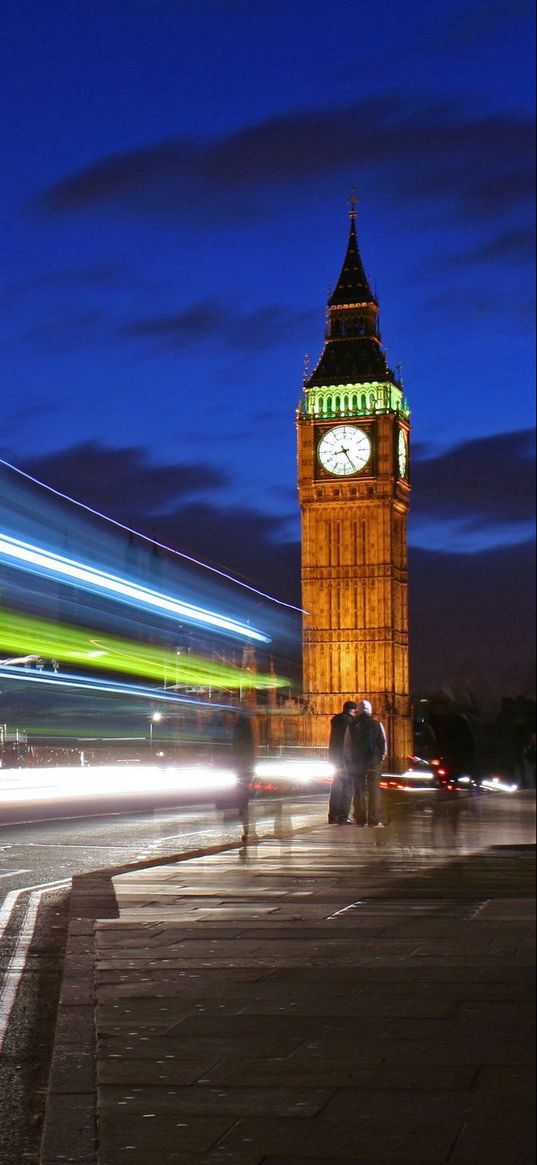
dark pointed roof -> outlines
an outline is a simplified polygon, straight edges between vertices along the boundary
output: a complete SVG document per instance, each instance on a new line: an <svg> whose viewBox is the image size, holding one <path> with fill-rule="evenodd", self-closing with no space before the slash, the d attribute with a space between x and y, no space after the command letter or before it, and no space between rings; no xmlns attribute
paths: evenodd
<svg viewBox="0 0 537 1165"><path fill-rule="evenodd" d="M312 374L305 382L307 387L316 387L346 384L356 384L393 379L393 375L388 367L384 354L377 339L372 337L332 341L327 341L320 359Z"/></svg>
<svg viewBox="0 0 537 1165"><path fill-rule="evenodd" d="M358 246L356 227L356 213L353 205L347 250L340 276L334 291L328 301L328 331L323 351L317 365L304 383L308 388L347 384L356 384L390 380L395 381L394 375L388 366L378 330L378 303L372 292L364 270Z"/></svg>
<svg viewBox="0 0 537 1165"><path fill-rule="evenodd" d="M343 306L360 303L376 303L363 267L358 245L356 229L355 212L351 210L351 223L347 250L343 266L336 286L328 302L329 307Z"/></svg>

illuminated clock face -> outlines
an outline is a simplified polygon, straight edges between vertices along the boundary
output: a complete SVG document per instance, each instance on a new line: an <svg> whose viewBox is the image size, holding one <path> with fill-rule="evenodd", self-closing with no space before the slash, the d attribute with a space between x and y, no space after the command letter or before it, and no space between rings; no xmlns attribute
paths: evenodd
<svg viewBox="0 0 537 1165"><path fill-rule="evenodd" d="M398 465L399 475L402 479L406 476L408 459L407 444L407 439L404 431L400 429L398 439Z"/></svg>
<svg viewBox="0 0 537 1165"><path fill-rule="evenodd" d="M371 455L371 443L366 433L355 426L347 425L338 425L326 432L321 439L318 446L318 457L321 464L326 471L337 476L349 476L362 470L369 460Z"/></svg>

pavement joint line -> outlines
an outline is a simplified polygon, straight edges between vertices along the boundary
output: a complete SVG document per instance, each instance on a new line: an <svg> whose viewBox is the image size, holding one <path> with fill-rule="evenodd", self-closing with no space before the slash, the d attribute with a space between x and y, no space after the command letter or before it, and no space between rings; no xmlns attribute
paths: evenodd
<svg viewBox="0 0 537 1165"><path fill-rule="evenodd" d="M327 916L326 922L330 920L342 915L349 911L356 909L358 906L363 904L368 899L360 899Z"/></svg>
<svg viewBox="0 0 537 1165"><path fill-rule="evenodd" d="M484 908L489 905L492 899L485 899L478 903L474 909L468 912L464 917L469 920L475 919Z"/></svg>

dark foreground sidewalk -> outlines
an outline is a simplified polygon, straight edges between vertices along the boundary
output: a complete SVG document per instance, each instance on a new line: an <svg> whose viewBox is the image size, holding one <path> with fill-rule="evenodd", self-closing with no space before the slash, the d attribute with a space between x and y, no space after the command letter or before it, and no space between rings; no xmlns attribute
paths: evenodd
<svg viewBox="0 0 537 1165"><path fill-rule="evenodd" d="M533 1009L534 853L530 845L511 845L452 856L391 846L378 831L322 826L293 836L116 875L74 879L69 936L41 1156L42 1165L172 1165L420 1165L424 1163L459 1165L534 1165Z"/></svg>

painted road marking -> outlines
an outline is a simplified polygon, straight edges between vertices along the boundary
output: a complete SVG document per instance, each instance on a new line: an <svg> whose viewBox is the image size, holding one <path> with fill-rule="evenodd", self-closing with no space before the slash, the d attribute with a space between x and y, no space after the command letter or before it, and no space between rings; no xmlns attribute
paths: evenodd
<svg viewBox="0 0 537 1165"><path fill-rule="evenodd" d="M23 894L29 892L30 896L20 928L15 950L10 960L0 992L0 1053L1 1053L15 1002L26 964L28 952L34 936L40 902L44 894L62 886L69 886L71 878L55 882L40 884L33 887L24 887L7 895L0 913L0 939L3 935L19 899Z"/></svg>

